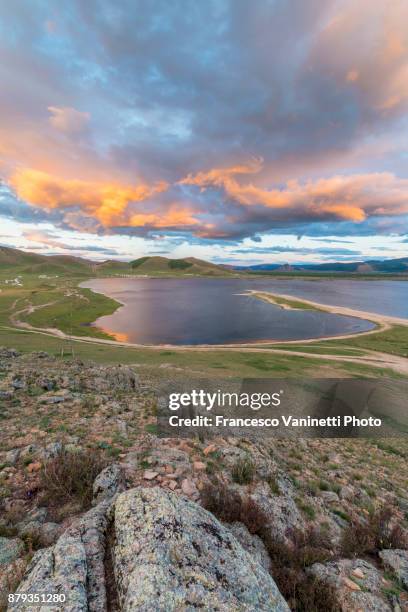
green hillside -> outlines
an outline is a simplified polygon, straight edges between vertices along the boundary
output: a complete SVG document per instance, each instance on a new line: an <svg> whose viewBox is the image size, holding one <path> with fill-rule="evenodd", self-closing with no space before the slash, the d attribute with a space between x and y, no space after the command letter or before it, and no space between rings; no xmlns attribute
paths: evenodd
<svg viewBox="0 0 408 612"><path fill-rule="evenodd" d="M145 256L129 262L110 260L102 262L95 262L83 258L66 255L40 255L6 247L0 247L0 274L2 275L67 276L83 277L98 276L134 275L171 276L225 276L237 273L222 266L194 258L174 259L158 256Z"/></svg>
<svg viewBox="0 0 408 612"><path fill-rule="evenodd" d="M185 275L216 276L223 276L230 275L231 271L223 267L196 258L170 259L159 256L143 257L130 262L130 265L134 273L141 274L162 276Z"/></svg>

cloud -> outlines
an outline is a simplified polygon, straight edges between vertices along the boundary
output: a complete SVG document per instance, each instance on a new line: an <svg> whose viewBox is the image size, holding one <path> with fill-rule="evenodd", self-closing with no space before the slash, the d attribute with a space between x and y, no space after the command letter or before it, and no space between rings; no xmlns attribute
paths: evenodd
<svg viewBox="0 0 408 612"><path fill-rule="evenodd" d="M408 179L399 178L391 173L379 173L335 176L302 182L292 180L283 185L266 189L246 180L249 175L255 177L262 169L262 159L254 158L247 163L190 174L173 185L159 180L154 184L141 183L137 185L66 179L33 169L20 169L9 180L18 197L36 208L61 215L61 223L78 231L113 232L144 236L155 230L168 231L180 230L202 239L232 240L270 231L293 231L300 235L309 233L307 228L300 230L298 226L325 223L332 228L330 233L336 234L336 225L347 222L355 228L374 219L398 217L408 213Z"/></svg>
<svg viewBox="0 0 408 612"><path fill-rule="evenodd" d="M30 246L30 249L39 248L55 248L64 251L72 251L83 254L86 253L99 253L108 256L114 256L118 254L116 250L96 245L78 245L65 242L58 239L53 232L41 230L27 230L22 232L22 236L27 240L42 246L40 247Z"/></svg>
<svg viewBox="0 0 408 612"><path fill-rule="evenodd" d="M270 246L272 247L245 248L235 249L229 252L233 254L264 255L288 253L295 253L304 255L308 254L323 255L330 255L334 257L341 256L358 256L362 254L360 250L341 248L314 248L302 247L278 246Z"/></svg>
<svg viewBox="0 0 408 612"><path fill-rule="evenodd" d="M238 182L237 175L260 172L261 166L259 160L255 165L237 166L189 175L180 181L180 184L197 187L201 190L214 189L219 191L227 204L231 201L246 208L247 220L252 216L248 209L255 208L253 216L262 216L269 228L274 221L284 227L286 221L288 226L295 222L310 221L350 221L359 223L371 216L387 216L408 214L408 179L399 178L390 173L379 173L355 175L339 175L301 183L296 180L289 181L281 188L264 189L251 183Z"/></svg>
<svg viewBox="0 0 408 612"><path fill-rule="evenodd" d="M156 1L153 8L150 2L125 0L74 0L50 13L48 3L38 3L35 11L22 12L17 3L7 2L1 15L6 25L1 37L2 87L0 102L0 176L12 186L18 199L0 197L0 213L23 220L48 219L60 227L96 233L114 233L145 236L155 232L184 232L191 246L205 240L225 244L248 236L256 240L266 232L292 232L298 235L359 235L401 233L407 212L406 132L408 120L408 2L383 0L294 0L290 3L240 0L210 0L204 3Z"/></svg>
<svg viewBox="0 0 408 612"><path fill-rule="evenodd" d="M61 107L49 106L48 109L51 114L49 121L50 125L59 131L70 134L81 133L88 123L90 118L90 114L86 112L81 112L71 107Z"/></svg>
<svg viewBox="0 0 408 612"><path fill-rule="evenodd" d="M33 205L49 210L56 209L69 209L77 207L88 215L98 220L103 227L110 227L116 225L132 225L132 219L136 214L133 209L135 204L167 189L167 184L163 181L150 186L145 184L141 184L136 186L111 183L95 182L60 178L41 171L30 169L20 169L10 178L10 184L14 189L18 197Z"/></svg>

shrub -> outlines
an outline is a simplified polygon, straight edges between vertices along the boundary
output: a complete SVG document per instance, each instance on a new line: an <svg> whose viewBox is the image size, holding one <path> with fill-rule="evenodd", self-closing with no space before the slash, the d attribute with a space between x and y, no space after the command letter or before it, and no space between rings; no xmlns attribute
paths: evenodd
<svg viewBox="0 0 408 612"><path fill-rule="evenodd" d="M221 480L214 478L212 482L206 484L201 492L201 499L204 507L215 515L219 520L229 523L236 521L242 522L248 529L252 533L258 533L267 522L267 517L251 497L247 496L243 497L236 491L227 487Z"/></svg>
<svg viewBox="0 0 408 612"><path fill-rule="evenodd" d="M330 541L326 532L311 527L304 532L295 529L291 534L291 543L280 542L273 538L264 537L264 542L268 551L272 564L271 574L281 592L291 609L297 612L318 612L322 610L329 612L340 612L340 607L337 602L334 588L321 580L307 573L306 568L317 562L323 563L332 557Z"/></svg>
<svg viewBox="0 0 408 612"><path fill-rule="evenodd" d="M337 603L333 587L306 573L305 569L316 562L325 562L332 557L330 541L327 530L311 527L304 532L294 529L290 535L290 543L282 542L273 537L268 536L268 532L265 527L269 521L267 514L257 506L256 502L250 496L242 496L236 491L227 486L219 478L215 478L206 484L201 492L201 499L204 507L215 515L221 521L227 522L241 521L251 533L255 533L262 538L269 554L272 567L271 574L280 591L288 602L292 610L299 612L339 612L340 608Z"/></svg>
<svg viewBox="0 0 408 612"><path fill-rule="evenodd" d="M168 267L171 269L178 269L182 270L190 268L193 264L183 259L170 259L168 263Z"/></svg>
<svg viewBox="0 0 408 612"><path fill-rule="evenodd" d="M131 262L131 266L133 269L137 268L147 261L149 258L149 256L145 256L140 258L139 258Z"/></svg>
<svg viewBox="0 0 408 612"><path fill-rule="evenodd" d="M308 519L313 520L314 520L316 516L316 512L313 506L303 500L299 498L296 498L296 503L298 507L305 515Z"/></svg>
<svg viewBox="0 0 408 612"><path fill-rule="evenodd" d="M341 542L341 548L344 555L351 556L365 554L376 554L379 550L387 548L408 548L408 539L406 533L396 521L396 517L392 508L386 508L382 507L376 511L371 513L367 520L352 520L349 528L344 531Z"/></svg>
<svg viewBox="0 0 408 612"><path fill-rule="evenodd" d="M249 484L253 480L255 472L255 464L248 454L246 457L238 459L232 469L231 474L234 481L239 484Z"/></svg>
<svg viewBox="0 0 408 612"><path fill-rule="evenodd" d="M40 473L40 488L42 491L42 497L44 501L57 505L72 501L79 503L82 509L86 509L90 507L92 499L92 491L94 479L106 466L107 463L100 451L87 449L79 452L68 452L64 450L54 458L45 462Z"/></svg>

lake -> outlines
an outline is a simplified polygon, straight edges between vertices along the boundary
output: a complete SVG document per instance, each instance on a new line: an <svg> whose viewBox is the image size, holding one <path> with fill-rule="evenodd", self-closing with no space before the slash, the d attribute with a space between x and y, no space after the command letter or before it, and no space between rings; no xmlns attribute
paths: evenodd
<svg viewBox="0 0 408 612"><path fill-rule="evenodd" d="M178 278L167 279L147 278L108 278L88 280L80 285L107 295L125 304L112 315L101 317L95 324L122 341L144 344L172 344L179 345L216 344L278 340L300 340L353 333L374 329L374 324L357 318L314 311L285 310L248 295L241 294L248 290L261 290L287 294L331 305L338 305L393 316L408 318L408 282L401 281L309 280Z"/></svg>

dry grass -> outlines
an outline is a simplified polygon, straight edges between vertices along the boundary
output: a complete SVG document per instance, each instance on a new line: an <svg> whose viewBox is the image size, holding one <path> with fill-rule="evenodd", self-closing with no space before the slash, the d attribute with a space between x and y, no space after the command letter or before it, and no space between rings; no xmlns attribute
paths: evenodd
<svg viewBox="0 0 408 612"><path fill-rule="evenodd" d="M348 528L344 531L341 543L341 550L345 556L358 556L366 554L377 554L380 549L401 548L408 549L408 539L406 534L397 521L398 520L393 509L389 507L385 508L383 507L372 513L367 520L353 520Z"/></svg>
<svg viewBox="0 0 408 612"><path fill-rule="evenodd" d="M78 503L83 511L91 506L93 483L96 477L108 463L100 452L93 450L85 450L77 452L68 452L64 450L57 457L45 462L40 474L40 485L42 501L56 506L71 502Z"/></svg>
<svg viewBox="0 0 408 612"><path fill-rule="evenodd" d="M325 532L311 527L307 531L294 530L290 535L290 543L278 541L268 535L268 531L265 527L269 521L267 514L259 508L253 498L246 496L242 497L237 491L227 487L224 482L216 477L204 487L201 493L202 502L205 508L211 512L221 521L228 522L241 521L251 533L259 535L263 540L271 560L272 567L271 574L279 589L293 611L300 612L340 612L334 589L322 581L308 574L305 570L315 562L324 562L333 558L330 540Z"/></svg>

